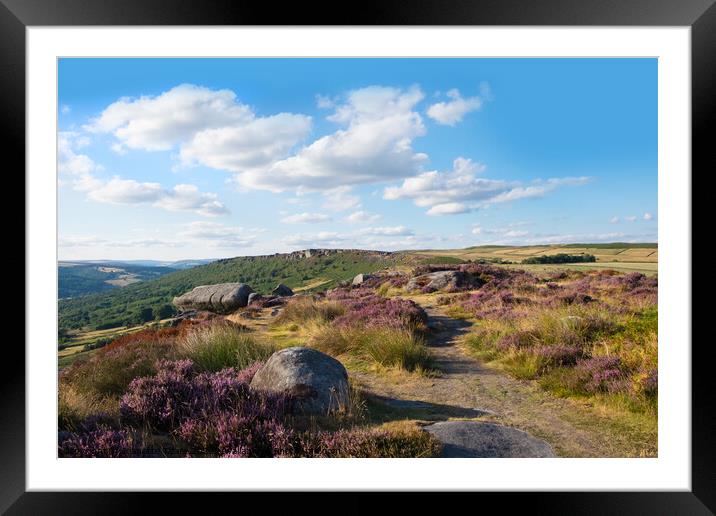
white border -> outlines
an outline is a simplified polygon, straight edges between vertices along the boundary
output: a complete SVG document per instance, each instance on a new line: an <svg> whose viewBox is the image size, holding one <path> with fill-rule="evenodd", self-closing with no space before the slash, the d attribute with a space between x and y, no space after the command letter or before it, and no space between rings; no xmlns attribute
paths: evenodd
<svg viewBox="0 0 716 516"><path fill-rule="evenodd" d="M27 381L27 490L170 490L303 489L574 490L690 490L690 406L690 248L690 29L685 27L657 28L262 28L213 27L167 28L58 28L30 27L27 31L27 227L28 273L26 365ZM56 450L56 310L56 191L55 168L56 126L56 60L57 56L439 56L498 57L558 56L565 57L640 56L659 57L659 171L660 314L659 379L659 459L251 459L56 459Z"/></svg>

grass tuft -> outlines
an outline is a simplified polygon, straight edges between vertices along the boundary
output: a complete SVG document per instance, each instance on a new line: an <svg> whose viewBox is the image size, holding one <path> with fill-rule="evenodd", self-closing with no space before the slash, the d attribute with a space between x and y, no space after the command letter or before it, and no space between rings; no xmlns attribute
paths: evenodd
<svg viewBox="0 0 716 516"><path fill-rule="evenodd" d="M205 327L199 327L188 332L182 337L178 339L176 353L178 358L187 358L193 361L196 371L216 372L227 367L243 369L256 362L265 361L277 348L270 343L259 340L249 333L230 324L215 324Z"/></svg>

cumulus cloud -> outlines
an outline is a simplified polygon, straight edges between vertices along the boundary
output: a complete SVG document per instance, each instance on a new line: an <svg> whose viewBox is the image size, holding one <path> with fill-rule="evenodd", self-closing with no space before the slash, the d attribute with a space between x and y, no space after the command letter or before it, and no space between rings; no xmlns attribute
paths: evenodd
<svg viewBox="0 0 716 516"><path fill-rule="evenodd" d="M618 216L614 216L608 221L612 224L617 224L619 221L620 220Z"/></svg>
<svg viewBox="0 0 716 516"><path fill-rule="evenodd" d="M93 175L103 168L93 161L87 154L82 154L77 151L89 143L87 138L76 132L71 131L59 132L57 143L58 147L57 164L58 173L69 178L71 186L76 190L83 191L87 191L97 187L100 183Z"/></svg>
<svg viewBox="0 0 716 516"><path fill-rule="evenodd" d="M69 177L72 188L86 193L88 199L96 202L123 205L148 204L169 211L189 211L204 216L214 216L226 214L228 210L215 193L202 193L194 184L179 184L170 189L165 189L157 182L141 182L116 176L109 180L99 178L96 174L102 171L103 167L94 162L88 155L78 153L78 149L90 144L87 137L75 132L60 132L58 136L58 174Z"/></svg>
<svg viewBox="0 0 716 516"><path fill-rule="evenodd" d="M124 97L108 106L100 115L85 126L86 131L98 133L112 133L125 147L152 151L168 150L178 143L190 139L196 132L209 128L223 127L251 122L255 116L250 107L238 102L235 93L229 90L214 90L189 84L182 84L156 96L142 96L138 98Z"/></svg>
<svg viewBox="0 0 716 516"><path fill-rule="evenodd" d="M125 180L118 177L114 178L88 193L88 198L94 201L113 204L137 204L154 202L159 200L163 193L163 189L159 183L141 182L133 180Z"/></svg>
<svg viewBox="0 0 716 516"><path fill-rule="evenodd" d="M450 100L445 102L439 102L430 106L427 111L427 115L438 123L444 125L453 126L460 122L467 113L480 109L484 101L478 96L467 98L463 98L457 89L451 89L446 93Z"/></svg>
<svg viewBox="0 0 716 516"><path fill-rule="evenodd" d="M515 181L494 180L477 176L485 170L485 166L461 157L454 161L452 170L447 172L429 171L404 180L401 186L385 187L383 198L389 200L412 199L416 206L429 208L428 215L446 215L464 213L471 211L482 205L514 201L520 199L543 196L561 186L586 184L590 178L580 177L555 178L544 180L536 180L527 186Z"/></svg>
<svg viewBox="0 0 716 516"><path fill-rule="evenodd" d="M273 116L254 119L238 125L208 129L197 132L181 147L180 156L183 163L188 164L199 163L212 168L236 172L243 172L251 170L259 170L281 158L285 157L294 145L309 134L311 126L311 117L288 113L281 113Z"/></svg>
<svg viewBox="0 0 716 516"><path fill-rule="evenodd" d="M223 203L218 200L218 195L214 193L201 193L196 185L186 184L179 184L168 190L164 191L162 196L154 203L154 206L170 211L190 211L205 216L215 216L227 214L230 212Z"/></svg>
<svg viewBox="0 0 716 516"><path fill-rule="evenodd" d="M281 113L266 117L258 117L252 108L238 101L235 92L228 90L216 90L189 84L182 84L155 96L144 96L137 98L122 98L110 105L97 117L84 127L88 132L113 134L119 140L110 147L121 155L128 149L139 149L149 151L167 151L179 145L179 157L182 164L188 166L199 164L218 169L234 172L242 172L263 167L287 156L292 147L308 135L311 127L311 117L299 114Z"/></svg>
<svg viewBox="0 0 716 516"><path fill-rule="evenodd" d="M653 216L651 213L647 212L645 214L644 212L643 218L645 221L649 221L653 220Z"/></svg>
<svg viewBox="0 0 716 516"><path fill-rule="evenodd" d="M322 137L302 148L294 155L279 161L263 169L238 174L235 181L248 188L282 191L289 189L304 191L323 191L356 185L381 182L413 175L427 158L424 154L416 153L412 147L412 141L426 132L420 114L413 109L423 98L422 91L417 86L406 90L379 86L372 86L350 92L343 104L337 106L328 119L344 126L335 132Z"/></svg>
<svg viewBox="0 0 716 516"><path fill-rule="evenodd" d="M169 211L189 211L205 216L216 216L228 213L228 209L218 200L218 196L213 193L202 193L195 185L185 184L179 184L170 189L164 189L159 183L147 182L139 182L134 180L115 177L100 186L88 192L88 198L97 202L126 205L147 204Z"/></svg>
<svg viewBox="0 0 716 516"><path fill-rule="evenodd" d="M345 217L344 221L351 224L363 223L367 223L374 222L380 219L382 216L379 214L370 213L365 211L356 211Z"/></svg>
<svg viewBox="0 0 716 516"><path fill-rule="evenodd" d="M303 212L305 213L296 214L285 217L280 222L292 224L301 223L318 223L330 221L330 217L324 214L318 213L313 213Z"/></svg>

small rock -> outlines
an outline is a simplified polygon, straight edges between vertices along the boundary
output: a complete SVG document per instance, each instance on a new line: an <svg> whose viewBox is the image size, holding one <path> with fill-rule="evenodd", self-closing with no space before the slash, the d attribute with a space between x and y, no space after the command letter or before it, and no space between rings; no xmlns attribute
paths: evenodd
<svg viewBox="0 0 716 516"><path fill-rule="evenodd" d="M352 282L353 287L354 286L358 286L362 284L366 281L375 277L375 275L361 273L355 276Z"/></svg>
<svg viewBox="0 0 716 516"><path fill-rule="evenodd" d="M276 287L272 290L272 294L275 296L280 296L284 297L293 296L293 291L289 287L282 283Z"/></svg>
<svg viewBox="0 0 716 516"><path fill-rule="evenodd" d="M253 302L257 302L261 301L264 297L260 294L255 292L252 292L248 297L247 302L247 306L250 306Z"/></svg>

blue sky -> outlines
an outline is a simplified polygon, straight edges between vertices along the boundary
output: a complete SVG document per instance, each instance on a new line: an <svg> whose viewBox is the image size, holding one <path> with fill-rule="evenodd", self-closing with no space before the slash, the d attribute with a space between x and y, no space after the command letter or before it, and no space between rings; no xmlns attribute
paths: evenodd
<svg viewBox="0 0 716 516"><path fill-rule="evenodd" d="M281 252L310 247L397 249L458 248L474 245L628 241L655 242L657 238L657 67L656 59L61 59L59 63L58 101L59 259L161 259L212 258Z"/></svg>

